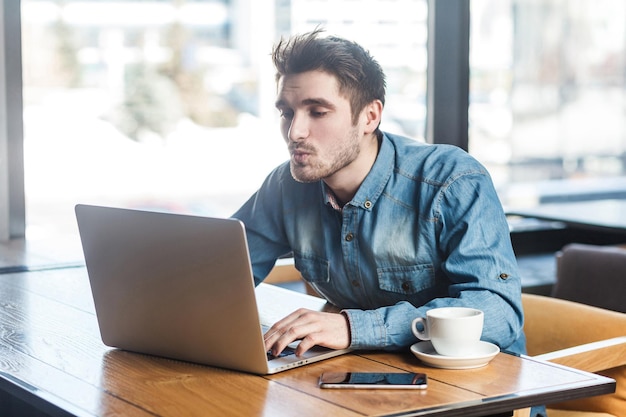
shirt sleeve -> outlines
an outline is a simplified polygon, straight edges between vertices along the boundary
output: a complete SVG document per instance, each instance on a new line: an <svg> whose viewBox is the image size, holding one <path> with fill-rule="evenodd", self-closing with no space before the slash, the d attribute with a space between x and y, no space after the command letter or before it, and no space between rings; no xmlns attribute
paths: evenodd
<svg viewBox="0 0 626 417"><path fill-rule="evenodd" d="M522 353L523 345L515 342L523 338L523 315L521 303L521 283L516 261L511 245L509 228L503 210L489 176L483 172L473 172L460 175L441 188L437 210L438 232L435 237L443 261L441 267L450 282L446 296L437 298L421 306L415 306L407 302L371 310L349 309L344 311L350 323L351 347L357 349L377 349L397 350L419 341L413 334L410 327L413 319L420 316L424 317L428 309L447 306L461 306L478 308L484 311L485 317L482 340L497 344L502 348L516 347L513 349Z"/></svg>
<svg viewBox="0 0 626 417"><path fill-rule="evenodd" d="M256 285L260 283L268 274L279 257L288 253L290 249L288 245L284 227L282 205L280 204L282 192L282 183L286 168L289 175L288 166L282 165L269 174L259 189L250 198L232 217L240 220L245 224L247 241Z"/></svg>

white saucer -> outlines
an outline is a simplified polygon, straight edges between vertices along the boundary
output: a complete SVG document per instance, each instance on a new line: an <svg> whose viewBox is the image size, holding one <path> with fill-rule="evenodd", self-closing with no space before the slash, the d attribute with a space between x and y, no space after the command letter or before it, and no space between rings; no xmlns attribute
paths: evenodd
<svg viewBox="0 0 626 417"><path fill-rule="evenodd" d="M443 356L436 353L430 341L422 341L411 346L410 350L416 357L426 364L434 367L446 369L468 369L481 367L487 365L500 351L498 346L488 342L480 341L475 355L463 357L459 357Z"/></svg>

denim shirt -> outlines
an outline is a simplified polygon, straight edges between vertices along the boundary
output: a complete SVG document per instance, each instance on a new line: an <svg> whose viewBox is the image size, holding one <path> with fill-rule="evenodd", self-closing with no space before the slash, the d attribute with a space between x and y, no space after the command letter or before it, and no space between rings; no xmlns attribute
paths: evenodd
<svg viewBox="0 0 626 417"><path fill-rule="evenodd" d="M291 177L288 163L278 166L266 179L260 188L233 216L245 224L256 284L266 277L278 257L291 252L302 276L329 302L342 309L349 321L352 348L395 350L406 347L418 341L411 331L411 321L432 308L444 306L468 306L484 310L485 318L482 339L517 353L525 352L520 279L505 216L491 180L483 166L459 148L447 145L430 145L384 132L376 161L352 200L339 211L331 207L324 182L298 183Z"/></svg>

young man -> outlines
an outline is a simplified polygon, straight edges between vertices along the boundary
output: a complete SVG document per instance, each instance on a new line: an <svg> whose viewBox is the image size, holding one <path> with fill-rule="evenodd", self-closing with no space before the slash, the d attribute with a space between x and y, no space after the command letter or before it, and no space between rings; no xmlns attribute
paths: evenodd
<svg viewBox="0 0 626 417"><path fill-rule="evenodd" d="M301 354L314 345L339 348L398 350L417 342L411 330L411 321L432 308L444 306L467 306L481 309L486 314L482 339L516 352L524 352L523 320L520 279L505 217L488 173L479 163L459 148L443 145L430 145L379 131L385 96L385 77L379 64L359 45L337 37L322 37L319 30L278 43L271 54L277 70L277 107L281 117L281 131L290 153L290 161L272 171L258 191L233 216L245 223L255 278L260 283L280 256L292 252L296 267L317 292L342 310L340 314L298 310L275 324L265 335L267 349L276 355L297 338L302 340L296 353Z"/></svg>

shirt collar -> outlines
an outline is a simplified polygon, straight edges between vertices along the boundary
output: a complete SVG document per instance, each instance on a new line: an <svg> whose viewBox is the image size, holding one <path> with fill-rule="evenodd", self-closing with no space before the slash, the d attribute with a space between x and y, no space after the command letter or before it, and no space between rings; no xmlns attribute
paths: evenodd
<svg viewBox="0 0 626 417"><path fill-rule="evenodd" d="M336 196L332 190L324 183L323 184L323 188L325 192L325 203L335 210L339 212L343 212L343 206L341 206Z"/></svg>
<svg viewBox="0 0 626 417"><path fill-rule="evenodd" d="M353 206L362 208L366 210L371 210L383 191L387 183L393 172L395 156L395 149L386 133L383 133L379 151L376 159L370 171L359 188L351 201L347 203ZM322 181L325 203L337 211L343 210L331 189Z"/></svg>

